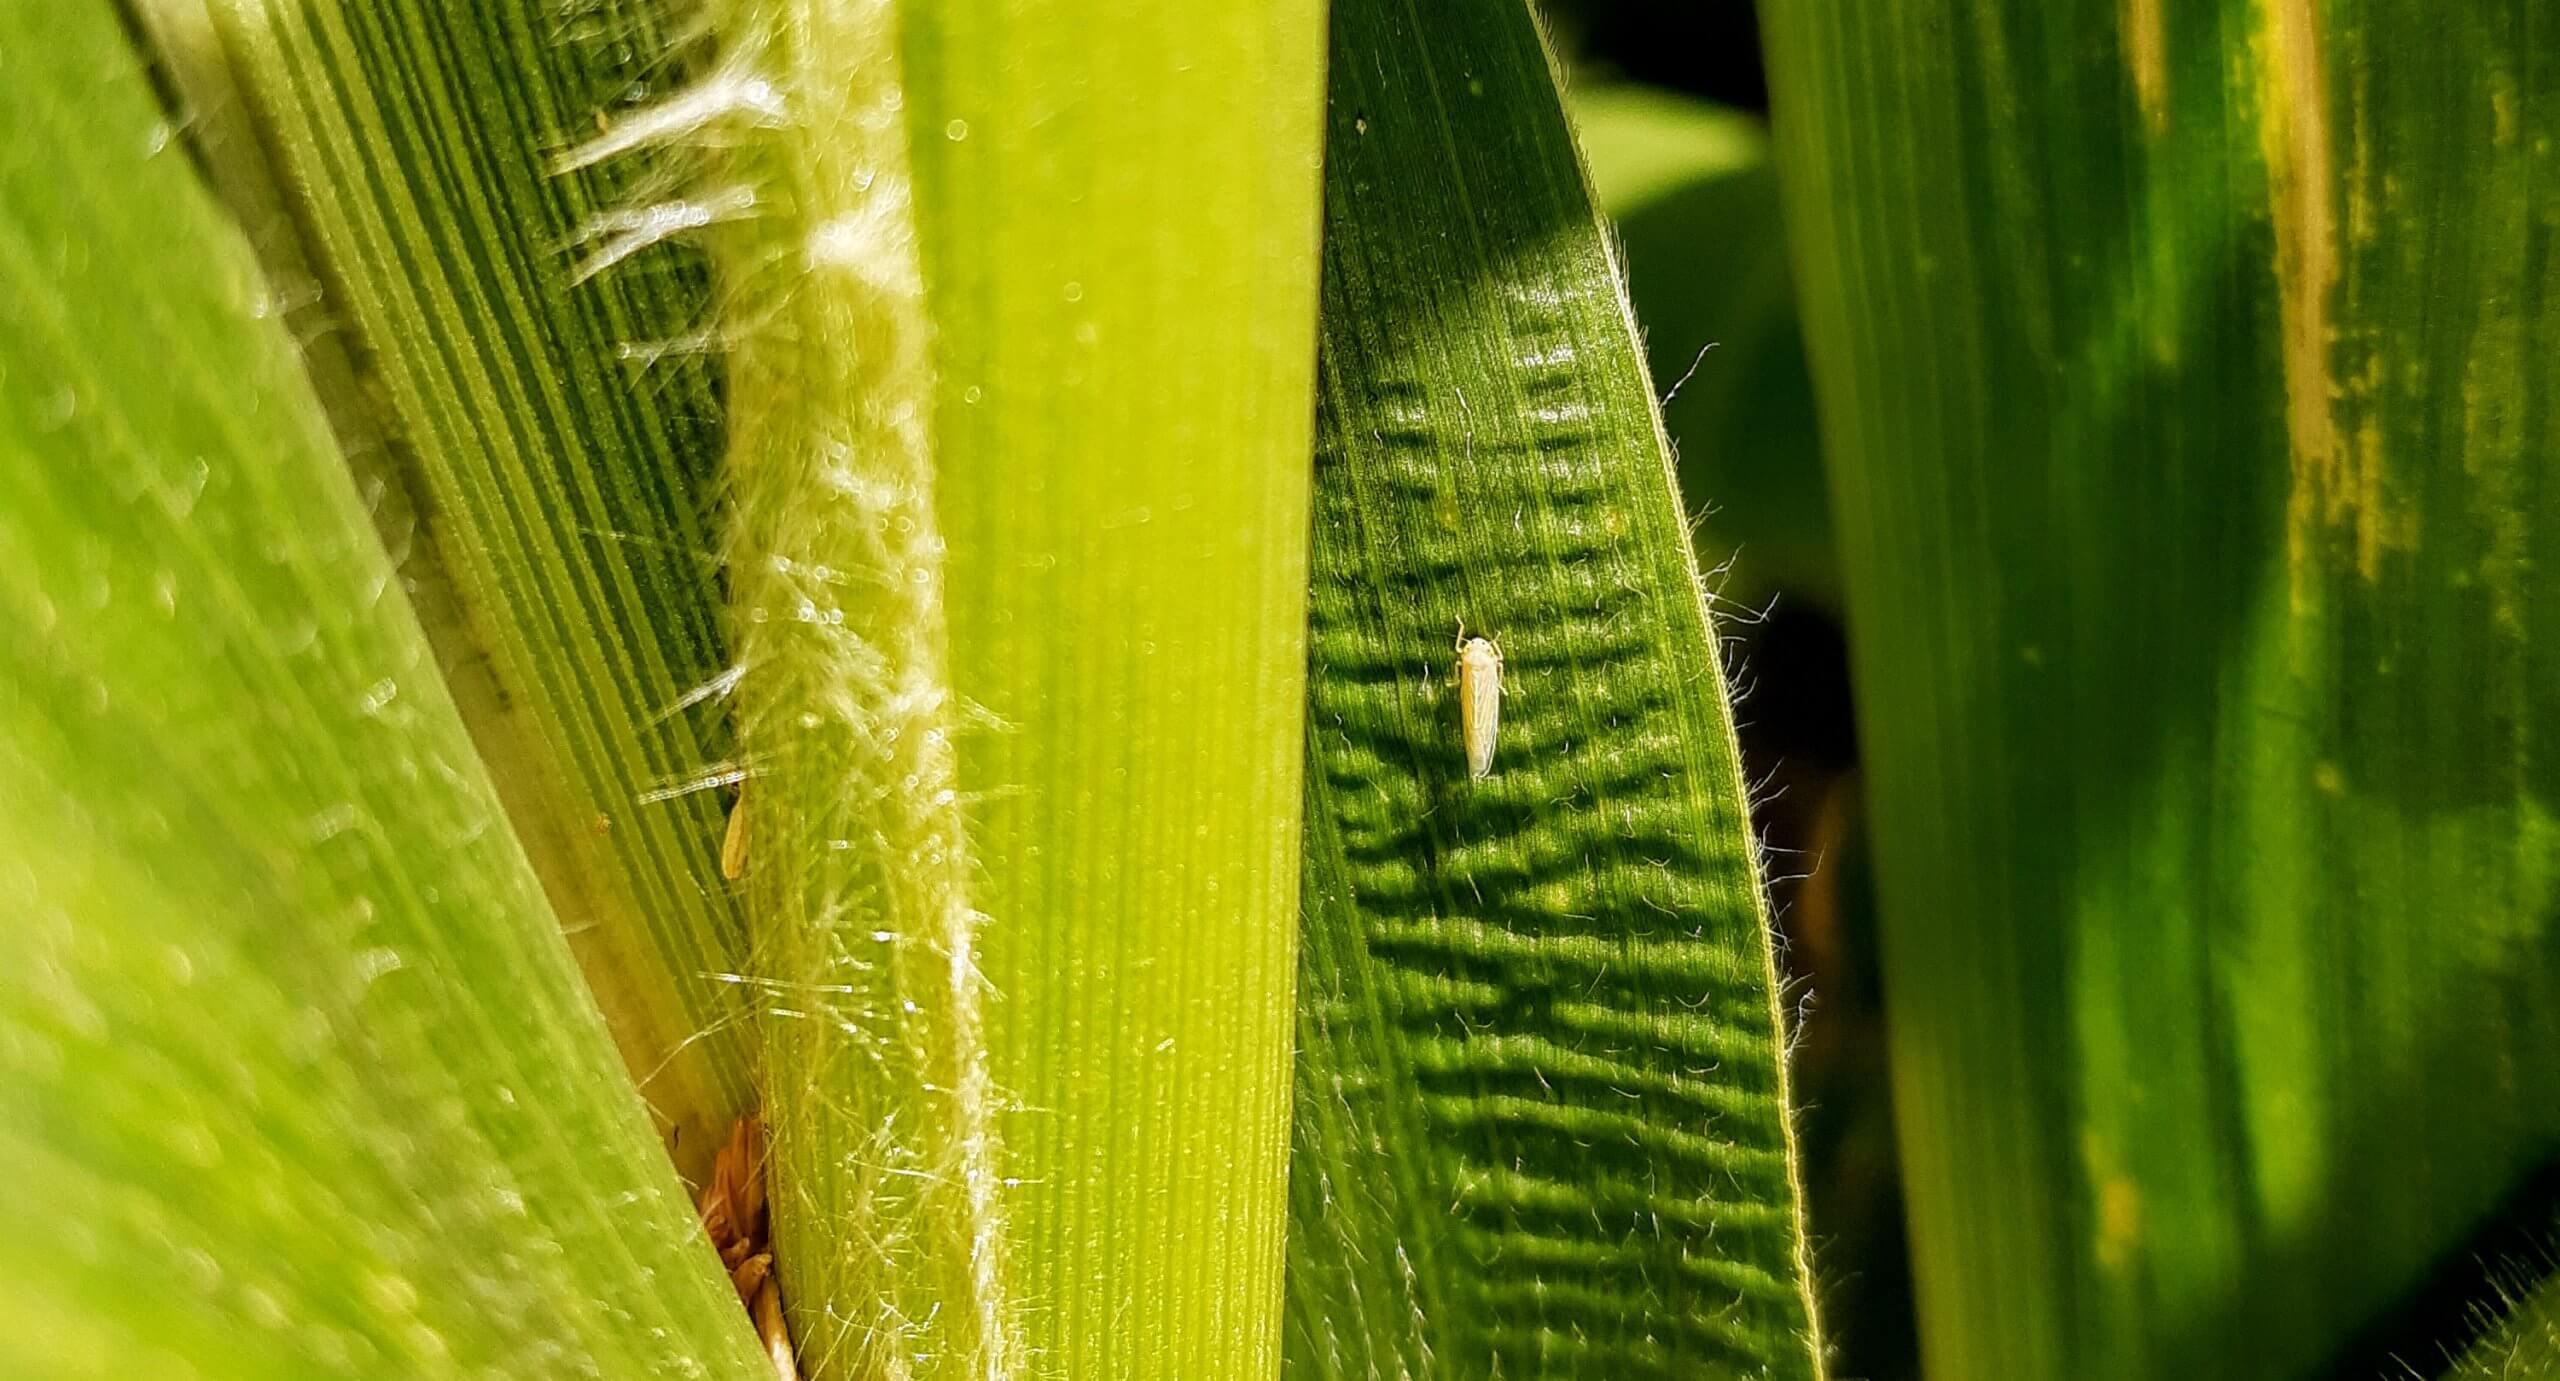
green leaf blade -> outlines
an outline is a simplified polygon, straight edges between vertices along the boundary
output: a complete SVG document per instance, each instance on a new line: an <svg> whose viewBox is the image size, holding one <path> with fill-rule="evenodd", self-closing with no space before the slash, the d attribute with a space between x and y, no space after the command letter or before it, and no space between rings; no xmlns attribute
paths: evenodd
<svg viewBox="0 0 2560 1381"><path fill-rule="evenodd" d="M2142 3L2080 12L1919 2L1780 8L1768 31L1787 194L1832 471L1876 832L1899 1112L1928 1370L1954 1375L2306 1374L2391 1302L2559 1142L2551 759L2536 746L2560 708L2547 667L2553 489L2541 480L2556 316L2532 201L2560 72L2532 5Z"/></svg>
<svg viewBox="0 0 2560 1381"><path fill-rule="evenodd" d="M0 617L27 635L0 640L0 904L0 1171L53 1225L0 1243L9 1327L0 1337L0 1370L47 1377L357 1375L755 1375L759 1360L474 753L308 387L273 294L186 166L107 5L0 11L0 63L12 134L0 148Z"/></svg>
<svg viewBox="0 0 2560 1381"><path fill-rule="evenodd" d="M2495 1321L2480 1339L2436 1375L2439 1381L2530 1381L2560 1373L2560 1278L2549 1273L2547 1261L2539 1272L2519 1270L2506 1283Z"/></svg>
<svg viewBox="0 0 2560 1381"><path fill-rule="evenodd" d="M949 540L953 683L980 715L961 743L962 778L983 873L988 1020L1014 1226L1034 1354L1057 1377L1269 1377L1278 1365L1303 760L1306 588L1324 57L1321 0L1158 1L1100 13L1075 6L931 5L908 7L920 221L937 334L941 514Z"/></svg>
<svg viewBox="0 0 2560 1381"><path fill-rule="evenodd" d="M1336 10L1311 664L1309 834L1289 1366L1293 1375L1691 1375L1701 1367L1807 1377L1818 1373L1791 1168L1771 955L1713 637L1618 272L1590 204L1544 49L1525 9L1361 4ZM1461 625L1501 647L1505 690L1490 776L1469 781L1451 650Z"/></svg>
<svg viewBox="0 0 2560 1381"><path fill-rule="evenodd" d="M1252 1376L1276 1362L1304 660L1304 549L1315 283L1317 31L1305 4L1138 8L1090 43L1091 15L1000 6L716 6L714 95L769 91L771 104L729 110L705 178L751 189L760 214L720 233L730 368L732 572L757 974L776 994L767 1042L780 1262L803 1364L818 1375Z"/></svg>
<svg viewBox="0 0 2560 1381"><path fill-rule="evenodd" d="M602 218L654 190L644 170L620 165L556 175L553 158L594 131L635 85L674 80L684 69L654 5L616 0L565 17L522 5L333 8L283 0L150 0L140 7L223 193L285 286L317 301L297 319L333 421L365 479L389 496L378 514L501 792L679 1161L699 1174L732 1121L755 1106L738 973L745 945L735 902L716 866L722 819L713 783L731 765L718 703L696 703L728 668L704 476L720 442L715 375L698 353L652 354L703 326L708 301L699 261L664 247L591 282L574 281Z"/></svg>
<svg viewBox="0 0 2560 1381"><path fill-rule="evenodd" d="M1775 598L1837 606L1839 597L1809 375L1789 277L1776 173L1763 120L1642 86L1577 85L1570 95L1575 124L1590 165L1595 198L1611 218L1654 378L1665 393L1663 420L1677 452L1682 489L1697 516L1697 547L1719 597L1759 609ZM1714 247L1713 270L1702 272L1696 257L1701 244Z"/></svg>

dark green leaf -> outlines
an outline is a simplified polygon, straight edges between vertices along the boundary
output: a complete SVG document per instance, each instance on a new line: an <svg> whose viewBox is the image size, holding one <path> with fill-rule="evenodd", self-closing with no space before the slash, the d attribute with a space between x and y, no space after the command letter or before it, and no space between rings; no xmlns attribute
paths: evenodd
<svg viewBox="0 0 2560 1381"><path fill-rule="evenodd" d="M1296 1377L1815 1375L1768 938L1715 647L1636 337L1539 37L1524 6L1363 2L1338 5L1333 42L1311 655L1307 871L1289 1360ZM1452 651L1461 623L1506 657L1491 774L1470 781Z"/></svg>
<svg viewBox="0 0 2560 1381"><path fill-rule="evenodd" d="M2447 6L2424 0L2130 0L2118 5L1812 0L1767 11L1780 147L1833 479L1872 797L1897 1092L1928 1373L1951 1377L2305 1376L2560 1143L2560 825L2560 659L2560 487L2549 482L2560 338L2548 188L2560 125L2560 44L2533 0Z"/></svg>

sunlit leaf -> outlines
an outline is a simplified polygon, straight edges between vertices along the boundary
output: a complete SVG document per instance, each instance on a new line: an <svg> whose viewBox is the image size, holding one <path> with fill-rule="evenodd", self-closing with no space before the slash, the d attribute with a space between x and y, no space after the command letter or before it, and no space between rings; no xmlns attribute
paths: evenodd
<svg viewBox="0 0 2560 1381"><path fill-rule="evenodd" d="M304 375L274 292L198 183L108 4L0 7L0 502L0 838L0 1178L22 1220L0 1249L0 1372L30 1378L754 1376L762 1364L468 737Z"/></svg>
<svg viewBox="0 0 2560 1381"><path fill-rule="evenodd" d="M1815 1375L1770 948L1715 643L1636 336L1538 34L1524 6L1340 2L1334 16L1311 647L1306 916L1288 1370L1299 1377ZM1462 634L1499 645L1503 692L1489 773L1471 780L1453 646Z"/></svg>
<svg viewBox="0 0 2560 1381"><path fill-rule="evenodd" d="M1766 11L1782 169L1831 468L1871 797L1901 1138L1928 1373L1954 1377L2310 1376L2560 1144L2560 825L2560 661L2559 489L2548 482L2560 340L2546 185L2560 116L2560 58L2541 6L2373 0L2132 0L2116 6L1821 0Z"/></svg>

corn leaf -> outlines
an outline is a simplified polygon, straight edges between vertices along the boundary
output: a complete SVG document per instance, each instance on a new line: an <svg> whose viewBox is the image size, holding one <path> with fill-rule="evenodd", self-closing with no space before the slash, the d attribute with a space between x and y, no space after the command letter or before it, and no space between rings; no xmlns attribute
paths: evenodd
<svg viewBox="0 0 2560 1381"><path fill-rule="evenodd" d="M1767 13L1780 153L1832 476L1872 797L1898 1109L1927 1369L1934 1376L2310 1375L2560 1144L2560 835L2556 618L2560 489L2547 482L2560 326L2545 193L2560 108L2560 56L2543 6L2517 1L2450 7L2407 0L2133 0L2114 6L1815 0Z"/></svg>
<svg viewBox="0 0 2560 1381"><path fill-rule="evenodd" d="M924 266L940 349L935 402L956 690L990 722L965 740L960 771L984 878L989 1027L1008 1176L1023 1185L1010 1209L1031 1353L1058 1378L1271 1376L1279 1360L1295 972L1323 93L1323 0L1154 0L1108 7L987 0L908 7Z"/></svg>
<svg viewBox="0 0 2560 1381"><path fill-rule="evenodd" d="M1255 1376L1276 1364L1286 1125L1314 317L1318 32L1309 4L1144 5L1099 21L1067 7L758 4L706 9L718 55L699 85L635 119L700 124L702 194L756 206L716 239L729 367L731 573L755 977L773 993L765 1041L779 1260L802 1363L814 1376Z"/></svg>
<svg viewBox="0 0 2560 1381"><path fill-rule="evenodd" d="M733 1119L755 1107L741 921L717 866L724 821L715 785L734 768L717 689L728 666L707 477L721 444L715 374L692 338L712 324L699 253L659 245L671 223L647 217L669 193L648 167L618 164L556 172L555 160L643 93L683 79L689 68L653 0L599 0L599 4L321 5L299 0L143 0L137 5L213 178L287 297L333 424L384 505L377 511L478 743L673 1152L697 1177Z"/></svg>
<svg viewBox="0 0 2560 1381"><path fill-rule="evenodd" d="M1712 627L1617 266L1592 206L1547 55L1525 6L1346 1L1335 8L1327 182L1308 741L1306 906L1290 1278L1289 1374L1300 1377L1817 1375L1793 1176L1771 953ZM1498 727L1452 678L1460 626L1503 655ZM1463 739L1492 733L1491 769L1476 779Z"/></svg>
<svg viewBox="0 0 2560 1381"><path fill-rule="evenodd" d="M1764 122L1653 88L1605 85L1574 90L1571 109L1591 170L1594 197L1614 225L1650 368L1664 394L1663 419L1676 450L1681 488L1698 520L1697 546L1719 596L1757 609L1777 594L1837 604L1838 591L1804 347L1787 268L1778 186ZM1701 270L1700 245L1714 246L1713 271Z"/></svg>
<svg viewBox="0 0 2560 1381"><path fill-rule="evenodd" d="M2547 1253L2536 1271L2519 1262L2501 1280L2501 1287L2483 1335L2443 1370L2434 1373L2442 1381L2533 1381L2560 1373L2560 1276L2552 1273Z"/></svg>
<svg viewBox="0 0 2560 1381"><path fill-rule="evenodd" d="M0 794L0 1176L26 1221L0 1249L0 1373L47 1378L757 1376L761 1361L474 751L304 374L277 294L198 182L109 4L0 7L0 409Z"/></svg>

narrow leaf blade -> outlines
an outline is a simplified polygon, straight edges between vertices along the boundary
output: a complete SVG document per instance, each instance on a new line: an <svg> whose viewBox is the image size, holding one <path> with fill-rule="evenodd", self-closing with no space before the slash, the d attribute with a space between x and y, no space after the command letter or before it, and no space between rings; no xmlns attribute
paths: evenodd
<svg viewBox="0 0 2560 1381"><path fill-rule="evenodd" d="M1523 5L1344 3L1335 10L1310 671L1308 843L1289 1359L1293 1376L1816 1374L1769 942L1712 631L1618 270L1589 200L1547 55ZM1490 774L1470 781L1453 646L1461 628L1499 644L1504 688Z"/></svg>
<svg viewBox="0 0 2560 1381"><path fill-rule="evenodd" d="M757 979L774 993L766 1044L775 1135L777 1249L803 1364L816 1376L1255 1376L1277 1364L1303 679L1304 541L1312 402L1319 32L1306 0L1125 6L1105 20L1071 7L721 4L706 11L721 54L698 109L755 92L721 113L704 172L753 196L759 214L722 230L735 532L732 571Z"/></svg>
<svg viewBox="0 0 2560 1381"><path fill-rule="evenodd" d="M1153 0L1102 7L985 0L907 6L927 287L937 326L941 513L950 542L954 686L980 714L961 751L983 884L991 1045L1032 1353L1056 1377L1268 1377L1278 1365L1302 785L1307 553L1323 93L1323 0Z"/></svg>
<svg viewBox="0 0 2560 1381"><path fill-rule="evenodd" d="M0 1181L42 1224L0 1240L0 1372L49 1377L756 1375L752 1345L451 703L249 253L197 184L107 4L0 7L0 594L0 910Z"/></svg>
<svg viewBox="0 0 2560 1381"><path fill-rule="evenodd" d="M1874 826L1896 1088L1927 1371L1940 1376L2311 1375L2560 1143L2560 943L2554 943L2560 683L2553 661L2560 492L2548 479L2560 324L2543 189L2560 117L2560 60L2545 6L2360 0L2144 1L2114 6L1822 0L1768 11L1777 128L1839 525Z"/></svg>
<svg viewBox="0 0 2560 1381"><path fill-rule="evenodd" d="M729 737L717 691L727 665L706 473L720 446L716 372L686 338L708 324L705 276L693 250L657 244L582 282L626 220L667 193L643 161L554 172L554 160L620 111L632 92L683 78L683 56L654 0L602 0L592 5L333 6L291 0L144 0L139 6L222 193L287 291L311 299L298 318L331 419L365 476L390 496L378 513L498 787L676 1157L698 1176L733 1119L753 1109L741 921L717 863Z"/></svg>

